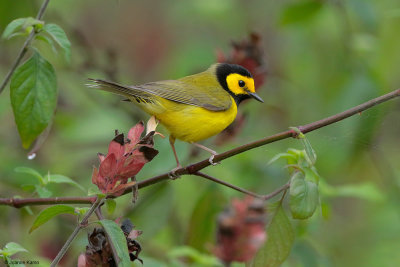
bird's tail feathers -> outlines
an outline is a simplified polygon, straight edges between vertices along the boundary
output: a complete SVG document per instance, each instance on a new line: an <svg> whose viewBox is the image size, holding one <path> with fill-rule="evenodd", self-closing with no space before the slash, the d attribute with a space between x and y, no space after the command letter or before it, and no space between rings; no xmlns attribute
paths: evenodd
<svg viewBox="0 0 400 267"><path fill-rule="evenodd" d="M131 97L135 95L132 88L118 84L117 83L99 79L95 79L89 78L89 83L86 84L88 87L102 90L127 97Z"/></svg>

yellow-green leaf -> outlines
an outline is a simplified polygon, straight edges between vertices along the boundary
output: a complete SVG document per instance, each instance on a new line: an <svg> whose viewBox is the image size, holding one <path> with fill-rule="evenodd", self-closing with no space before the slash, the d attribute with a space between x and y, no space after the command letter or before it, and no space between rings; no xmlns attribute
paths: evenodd
<svg viewBox="0 0 400 267"><path fill-rule="evenodd" d="M41 211L35 220L31 228L30 227L29 233L36 229L54 217L60 214L64 214L66 213L71 214L75 214L75 208L71 206L65 205L55 205Z"/></svg>
<svg viewBox="0 0 400 267"><path fill-rule="evenodd" d="M271 211L274 215L270 223L267 228L267 235L268 235L266 243L261 247L252 261L246 264L247 267L277 267L281 265L286 259L289 255L294 241L294 232L291 224L287 216L284 211L280 202L278 202L277 207L275 203L275 209Z"/></svg>
<svg viewBox="0 0 400 267"><path fill-rule="evenodd" d="M43 30L49 34L54 40L62 49L64 53L66 60L69 61L70 59L71 51L71 44L67 37L67 36L64 31L61 27L55 24L45 24L43 28ZM52 45L52 42L48 44Z"/></svg>
<svg viewBox="0 0 400 267"><path fill-rule="evenodd" d="M291 180L290 189L290 208L293 218L298 219L306 219L312 216L316 209L318 205L319 201L319 197L318 186L316 183L311 181L304 178L304 174L297 172Z"/></svg>
<svg viewBox="0 0 400 267"><path fill-rule="evenodd" d="M2 35L3 40L4 39L9 39L15 36L20 35L26 35L30 33L30 30L26 32L26 29L32 29L32 25L33 26L39 25L38 26L39 29L42 25L43 27L44 22L31 17L26 17L28 18L19 18L12 21L7 25Z"/></svg>
<svg viewBox="0 0 400 267"><path fill-rule="evenodd" d="M117 255L120 258L116 260L118 264L116 264L120 267L130 267L131 265L127 243L126 237L125 236L119 225L113 221L105 219L99 221L99 222L103 227L106 232L110 242L114 245Z"/></svg>
<svg viewBox="0 0 400 267"><path fill-rule="evenodd" d="M27 250L17 243L13 242L10 242L6 244L3 249L0 249L0 255L9 256L11 256L19 252L28 252Z"/></svg>

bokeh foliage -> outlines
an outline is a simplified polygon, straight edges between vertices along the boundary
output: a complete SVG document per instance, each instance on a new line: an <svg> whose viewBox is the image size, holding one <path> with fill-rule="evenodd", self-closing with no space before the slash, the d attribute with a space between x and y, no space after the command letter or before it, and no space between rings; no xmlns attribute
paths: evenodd
<svg viewBox="0 0 400 267"><path fill-rule="evenodd" d="M176 78L203 70L215 61L215 51L218 47L227 53L230 49L228 42L246 37L252 30L262 35L268 74L265 83L259 94L267 103L247 103L240 107L248 115L244 129L236 139L220 147L215 146L212 139L204 142L219 151L336 113L369 99L399 87L400 52L399 45L400 5L397 0L297 1L230 0L160 1L51 1L44 19L61 25L72 43L71 63L67 62L42 43L36 44L40 53L54 65L57 74L58 104L51 131L35 159L31 161L26 158L27 151L22 148L12 112L8 88L0 96L0 196L29 196L20 186L32 182L31 176L13 171L18 166L32 167L42 173L61 174L71 178L88 188L93 164L97 164L97 152L104 152L116 129L125 132L141 119L147 120L148 116L113 95L91 90L85 87L87 77L111 79L128 84ZM295 228L295 244L285 266L395 266L400 261L399 186L399 106L398 101L393 101L307 135L318 156L317 171L330 185L321 185L321 206L309 221L291 221ZM144 249L143 259L153 266L164 266L181 246L190 245L202 253L209 253L214 240L216 213L234 197L242 197L239 193L195 177L185 177L176 181L160 184L140 191L139 202L133 207L128 196L119 198L113 216L129 217L143 233L139 239ZM290 147L303 148L297 140L286 140L239 155L205 171L211 175L260 193L267 193L287 182L288 174L283 162L266 165L272 157ZM35 218L26 211L0 206L3 233L0 237L0 247L11 241L21 244L34 255L53 257L73 229L76 218L60 216L28 235L29 229ZM0 31L13 19L34 16L42 1L0 1ZM156 137L155 146L161 153L137 176L139 180L167 171L175 166L167 140ZM23 42L23 37L0 42L0 77L5 77ZM79 253L85 249L86 235L81 233L65 260L66 266L74 265ZM194 157L190 145L178 142L177 149L184 164L207 156L202 153ZM82 191L73 187L50 184L54 196L82 196ZM32 206L36 215L42 208Z"/></svg>

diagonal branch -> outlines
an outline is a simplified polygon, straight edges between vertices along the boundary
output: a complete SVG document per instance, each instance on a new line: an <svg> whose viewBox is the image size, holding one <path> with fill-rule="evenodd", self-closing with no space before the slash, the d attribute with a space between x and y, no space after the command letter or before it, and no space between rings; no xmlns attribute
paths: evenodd
<svg viewBox="0 0 400 267"><path fill-rule="evenodd" d="M32 29L28 37L22 47L17 57L10 70L7 74L3 82L0 87L0 95L3 90L4 90L12 75L20 63L27 51L27 48L33 39L36 33L35 34L35 29ZM36 17L37 20L40 20L43 16L48 4L50 0L45 0L42 5Z"/></svg>
<svg viewBox="0 0 400 267"><path fill-rule="evenodd" d="M337 122L364 111L374 106L400 96L400 88L391 92L371 100L345 111L329 117L302 126L296 127L303 133L307 133L326 126ZM7 205L19 208L28 205L43 205L59 203L68 203L83 204L92 203L96 199L92 197L59 197L57 198L47 198L43 199L39 198L28 198L24 199L14 198L9 199L5 198L0 198L0 205ZM288 130L238 147L222 153L215 156L214 161L218 162L249 150L271 143L291 137L295 137L299 134L292 130ZM211 164L207 159L201 161L179 169L175 171L175 174L180 175L185 175L190 174L194 175ZM169 179L169 172L141 181L137 183L138 189L143 188ZM127 194L132 192L132 188L127 188L123 194ZM218 183L228 186L221 181L218 180ZM241 192L244 192L248 190L240 188Z"/></svg>
<svg viewBox="0 0 400 267"><path fill-rule="evenodd" d="M289 188L290 187L290 183L285 184L269 194L265 195L260 195L256 193L250 191L236 186L206 174L199 172L198 172L193 175L199 176L223 185L243 193L266 201L272 198L277 195L281 192Z"/></svg>
<svg viewBox="0 0 400 267"><path fill-rule="evenodd" d="M364 111L374 106L400 96L400 88L391 92L371 100L340 113L302 126L296 127L303 133L307 133L337 122ZM214 157L214 161L218 162L249 150L271 143L292 137L296 137L298 134L293 130L288 130L241 146L240 146L217 155ZM187 167L183 167L175 171L176 176L177 175L193 174L201 170L210 165L210 163L207 159L188 166ZM165 173L137 183L139 188L145 187L161 181L169 179L168 173ZM129 193L132 189L128 189L123 193L125 194Z"/></svg>
<svg viewBox="0 0 400 267"><path fill-rule="evenodd" d="M55 267L66 253L72 242L75 238L81 229L87 226L89 217L91 216L93 212L95 212L98 207L103 203L103 199L97 197L95 201L92 205L89 211L85 214L83 218L76 227L73 232L69 237L51 264L51 267Z"/></svg>

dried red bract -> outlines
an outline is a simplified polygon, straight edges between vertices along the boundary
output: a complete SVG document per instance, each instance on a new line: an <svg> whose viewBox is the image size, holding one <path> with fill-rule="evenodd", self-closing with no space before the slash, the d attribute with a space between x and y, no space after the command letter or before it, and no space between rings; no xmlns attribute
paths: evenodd
<svg viewBox="0 0 400 267"><path fill-rule="evenodd" d="M109 145L107 156L99 153L98 155L100 162L99 168L94 167L92 177L92 183L98 186L101 191L106 194L112 194L116 196L122 194L127 186L129 186L128 179L134 177L142 168L146 163L150 161L159 153L154 147L153 137L156 131L151 131L141 139L142 132L144 131L144 125L142 121L130 129L127 140L125 139L123 134L117 134Z"/></svg>
<svg viewBox="0 0 400 267"><path fill-rule="evenodd" d="M255 89L258 90L264 83L266 75L266 70L263 59L263 49L261 45L261 37L256 33L251 33L247 39L232 42L232 48L229 56L225 56L224 53L219 50L217 52L217 62L222 62L241 65L247 69L252 73L255 83ZM240 132L244 125L245 121L245 117L239 110L236 120L231 125L218 135L215 141L216 145L221 145L232 139Z"/></svg>
<svg viewBox="0 0 400 267"><path fill-rule="evenodd" d="M103 229L99 228L95 228L92 233L88 235L88 241L89 243L86 247L86 252L81 254L78 259L77 267L110 267L117 266L113 257L112 250L105 233ZM139 258L139 254L141 250L140 244L135 240L142 232L137 230L133 230L134 227L132 223L129 219L125 219L122 224L121 227L126 237L129 253L131 261L138 260L143 264L143 261Z"/></svg>
<svg viewBox="0 0 400 267"><path fill-rule="evenodd" d="M217 230L217 245L214 250L215 255L227 264L234 261L245 262L251 260L257 251L266 240L267 236L265 229L265 213L263 201L250 197L248 197L242 200L233 199L230 207L219 215Z"/></svg>

